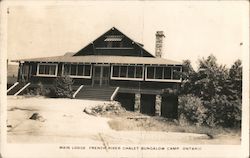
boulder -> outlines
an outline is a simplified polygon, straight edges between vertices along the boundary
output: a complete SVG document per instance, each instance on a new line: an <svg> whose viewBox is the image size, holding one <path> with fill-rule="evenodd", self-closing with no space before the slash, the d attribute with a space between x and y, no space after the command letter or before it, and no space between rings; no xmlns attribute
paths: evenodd
<svg viewBox="0 0 250 158"><path fill-rule="evenodd" d="M33 113L31 117L29 119L33 120L37 120L43 122L46 120L38 113Z"/></svg>

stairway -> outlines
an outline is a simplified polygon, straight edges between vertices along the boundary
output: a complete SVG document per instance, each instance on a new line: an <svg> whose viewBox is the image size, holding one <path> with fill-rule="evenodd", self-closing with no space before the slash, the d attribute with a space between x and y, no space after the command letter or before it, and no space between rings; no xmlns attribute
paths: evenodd
<svg viewBox="0 0 250 158"><path fill-rule="evenodd" d="M109 101L110 99L110 98L115 90L115 88L113 87L84 87L76 94L75 98L77 99L81 99L98 100L102 100Z"/></svg>
<svg viewBox="0 0 250 158"><path fill-rule="evenodd" d="M13 95L17 92L23 87L26 85L24 83L20 83L12 89L6 94L9 95Z"/></svg>

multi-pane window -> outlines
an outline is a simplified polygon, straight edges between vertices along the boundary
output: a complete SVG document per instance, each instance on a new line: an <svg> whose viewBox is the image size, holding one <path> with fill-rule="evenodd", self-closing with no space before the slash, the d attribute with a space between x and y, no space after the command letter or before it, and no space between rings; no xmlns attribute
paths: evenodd
<svg viewBox="0 0 250 158"><path fill-rule="evenodd" d="M167 67L159 66L147 66L147 69L146 80L180 80L181 78L180 71L181 73L181 67L179 66L170 66L172 67L168 66Z"/></svg>
<svg viewBox="0 0 250 158"><path fill-rule="evenodd" d="M116 65L112 66L112 78L115 79L133 80L142 80L143 78L143 66L136 65L138 66L132 65L134 66L130 65L126 66L122 65Z"/></svg>
<svg viewBox="0 0 250 158"><path fill-rule="evenodd" d="M171 67L164 67L164 79L171 79Z"/></svg>
<svg viewBox="0 0 250 158"><path fill-rule="evenodd" d="M64 67L64 73L62 74L67 75L69 75L73 77L81 77L85 78L83 77L90 78L91 76L91 65L75 64L65 64Z"/></svg>
<svg viewBox="0 0 250 158"><path fill-rule="evenodd" d="M173 67L173 79L178 79L176 80L180 79L180 71L181 71L180 67Z"/></svg>
<svg viewBox="0 0 250 158"><path fill-rule="evenodd" d="M59 65L55 64L46 64L40 63L38 64L37 75L40 76L38 75L43 76L57 76L57 66Z"/></svg>
<svg viewBox="0 0 250 158"><path fill-rule="evenodd" d="M154 78L154 68L156 67L147 67L147 78L152 79Z"/></svg>
<svg viewBox="0 0 250 158"><path fill-rule="evenodd" d="M106 46L109 48L115 47L113 48L118 47L122 47L123 45L122 41L123 37L124 36L118 35L110 35L105 37L107 38L104 40L106 42Z"/></svg>

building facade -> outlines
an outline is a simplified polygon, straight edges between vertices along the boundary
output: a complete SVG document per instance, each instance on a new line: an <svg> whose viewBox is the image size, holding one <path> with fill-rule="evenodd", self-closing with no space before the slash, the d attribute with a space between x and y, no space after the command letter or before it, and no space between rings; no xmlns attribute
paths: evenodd
<svg viewBox="0 0 250 158"><path fill-rule="evenodd" d="M80 94L89 91L99 91L103 90L103 93L114 92L116 89L116 99L121 101L128 109L143 111L142 106L148 106L153 109L152 116L157 110L159 114L159 108L155 107L155 97L162 94L163 89L177 89L182 81L180 73L182 70L182 63L175 61L161 58L163 39L165 37L162 31L158 31L156 34L156 57L143 48L143 44L136 42L117 29L113 27L105 33L83 48L75 53L67 53L62 56L15 60L15 62L19 62L19 66L18 81L24 83L30 83L30 86L41 83L47 86L52 86L57 77L67 75L73 78L75 90L79 90L75 97L81 99ZM140 95L141 101L141 105L139 109L135 107L128 108L134 104L135 94ZM177 107L176 102L176 95L174 101L171 105ZM98 99L98 95L96 93L92 92L94 96ZM85 87L80 90L77 88L81 86ZM160 111L165 108L160 107ZM85 98L83 94L81 98ZM146 100L151 98L151 100Z"/></svg>

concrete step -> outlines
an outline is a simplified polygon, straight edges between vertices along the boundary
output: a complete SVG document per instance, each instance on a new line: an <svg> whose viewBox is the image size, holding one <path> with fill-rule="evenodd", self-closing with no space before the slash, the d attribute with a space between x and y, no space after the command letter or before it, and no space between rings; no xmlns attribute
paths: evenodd
<svg viewBox="0 0 250 158"><path fill-rule="evenodd" d="M110 98L115 90L115 88L111 87L86 87L82 88L76 96L75 98L78 99L83 99L100 100L110 100Z"/></svg>

